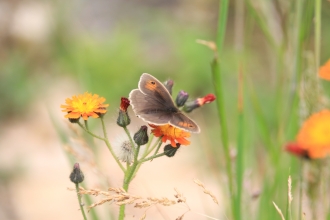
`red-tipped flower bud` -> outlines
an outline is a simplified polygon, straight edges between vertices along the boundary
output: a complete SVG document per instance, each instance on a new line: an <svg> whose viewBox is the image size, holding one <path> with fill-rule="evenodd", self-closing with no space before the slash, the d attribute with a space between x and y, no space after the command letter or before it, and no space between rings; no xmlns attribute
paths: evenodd
<svg viewBox="0 0 330 220"><path fill-rule="evenodd" d="M127 112L127 108L129 107L130 103L130 101L126 98L122 97L121 100L120 108L119 113L117 120L117 125L119 125L121 127L125 127L130 124L130 118Z"/></svg>
<svg viewBox="0 0 330 220"><path fill-rule="evenodd" d="M124 97L122 97L121 100L120 109L121 111L125 111L126 113L128 106L129 108L130 103L129 99Z"/></svg>
<svg viewBox="0 0 330 220"><path fill-rule="evenodd" d="M186 103L183 109L184 111L189 113L190 112L197 108L209 103L213 102L216 98L214 94L209 94L201 98L197 98L196 100L192 101Z"/></svg>
<svg viewBox="0 0 330 220"><path fill-rule="evenodd" d="M285 150L290 153L299 157L304 157L302 158L310 159L309 154L308 156L308 152L307 150L302 148L296 143L289 143L285 146Z"/></svg>

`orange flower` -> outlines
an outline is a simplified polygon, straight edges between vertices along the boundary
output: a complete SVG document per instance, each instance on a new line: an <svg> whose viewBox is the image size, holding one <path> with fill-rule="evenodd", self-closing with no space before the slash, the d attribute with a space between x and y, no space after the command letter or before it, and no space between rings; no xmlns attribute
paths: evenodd
<svg viewBox="0 0 330 220"><path fill-rule="evenodd" d="M149 124L153 129L150 131L157 137L162 137L162 142L164 143L168 140L170 140L172 148L173 147L177 147L176 144L176 142L182 145L189 145L190 143L191 142L185 139L186 138L190 137L190 133L182 130L176 127L172 126L168 124L160 126Z"/></svg>
<svg viewBox="0 0 330 220"><path fill-rule="evenodd" d="M300 130L297 136L295 143L287 144L286 149L290 152L296 154L296 155L307 156L312 159L323 158L330 154L330 110L323 110L319 112L312 115L305 121Z"/></svg>
<svg viewBox="0 0 330 220"><path fill-rule="evenodd" d="M77 96L72 96L72 99L68 98L65 100L66 104L67 105L62 105L59 107L63 108L62 112L66 112L69 114L65 115L65 118L74 119L78 119L82 116L84 120L87 120L90 116L94 118L98 118L101 114L105 114L107 110L105 109L110 105L106 104L102 104L105 100L106 99L102 97L98 97L100 96L96 94L93 95L87 92L84 93Z"/></svg>
<svg viewBox="0 0 330 220"><path fill-rule="evenodd" d="M330 80L330 58L324 65L319 68L319 77L325 80Z"/></svg>

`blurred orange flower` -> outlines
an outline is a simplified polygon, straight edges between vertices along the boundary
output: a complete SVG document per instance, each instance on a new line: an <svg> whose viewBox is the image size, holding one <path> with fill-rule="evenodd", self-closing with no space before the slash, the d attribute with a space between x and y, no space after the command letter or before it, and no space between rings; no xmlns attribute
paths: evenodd
<svg viewBox="0 0 330 220"><path fill-rule="evenodd" d="M320 67L319 72L319 77L325 80L330 80L330 58L324 65Z"/></svg>
<svg viewBox="0 0 330 220"><path fill-rule="evenodd" d="M150 131L157 137L162 137L162 142L165 143L168 139L171 143L172 148L173 147L177 147L176 144L176 143L180 143L182 145L189 145L190 143L191 142L185 139L186 138L190 137L191 134L176 127L172 126L168 124L160 126L149 124L153 129Z"/></svg>
<svg viewBox="0 0 330 220"><path fill-rule="evenodd" d="M296 138L296 143L291 143L286 146L286 150L294 154L302 156L306 156L312 159L323 158L330 154L330 110L323 110L319 112L312 115L305 121L300 130Z"/></svg>
<svg viewBox="0 0 330 220"><path fill-rule="evenodd" d="M100 114L103 114L107 112L106 107L110 106L107 104L102 104L105 100L106 99L102 97L98 97L100 96L96 94L93 95L87 92L84 93L77 96L72 96L72 99L68 98L65 100L66 104L67 105L62 105L59 107L63 108L62 112L66 112L69 114L65 115L65 118L74 119L78 119L82 116L84 120L87 120L90 116L94 118L98 118Z"/></svg>

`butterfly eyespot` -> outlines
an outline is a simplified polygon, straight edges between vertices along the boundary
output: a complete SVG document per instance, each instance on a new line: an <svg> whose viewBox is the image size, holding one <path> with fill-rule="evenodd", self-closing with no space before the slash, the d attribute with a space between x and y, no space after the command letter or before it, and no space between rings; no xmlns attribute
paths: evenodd
<svg viewBox="0 0 330 220"><path fill-rule="evenodd" d="M151 81L151 84L155 85L157 83L155 81Z"/></svg>

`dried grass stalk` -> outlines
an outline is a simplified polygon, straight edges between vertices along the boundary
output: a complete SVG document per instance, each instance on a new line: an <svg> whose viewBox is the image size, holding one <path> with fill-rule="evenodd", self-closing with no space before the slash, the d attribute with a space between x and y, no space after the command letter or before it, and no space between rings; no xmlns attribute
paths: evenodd
<svg viewBox="0 0 330 220"><path fill-rule="evenodd" d="M199 180L198 179L194 179L194 182L203 189L203 192L211 197L216 204L219 204L218 201L213 193L207 189L206 188L203 183Z"/></svg>

